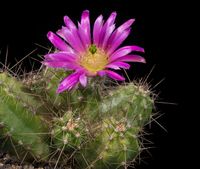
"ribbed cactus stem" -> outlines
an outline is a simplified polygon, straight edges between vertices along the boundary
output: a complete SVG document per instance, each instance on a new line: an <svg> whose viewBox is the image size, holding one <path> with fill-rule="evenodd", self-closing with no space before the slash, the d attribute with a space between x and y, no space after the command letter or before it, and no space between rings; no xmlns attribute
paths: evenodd
<svg viewBox="0 0 200 169"><path fill-rule="evenodd" d="M53 146L57 148L59 147L60 148L64 146L65 146L65 150L73 152L74 151L77 149L79 149L81 145L85 140L87 136L87 133L85 129L85 125L84 121L73 112L71 111L67 111L62 117L54 119L54 125L51 131L51 134L53 142Z"/></svg>
<svg viewBox="0 0 200 169"><path fill-rule="evenodd" d="M116 119L121 119L122 117L126 117L128 118L130 122L134 123L136 126L140 124L141 126L145 125L143 124L150 119L153 108L153 104L154 102L151 96L151 92L147 89L146 89L141 85L135 85L134 83L130 83L122 86L119 86L114 90L109 91L109 95L104 98L100 104L98 108L98 110L101 114L103 116L108 116L112 115L116 117Z"/></svg>
<svg viewBox="0 0 200 169"><path fill-rule="evenodd" d="M47 134L47 128L42 120L30 110L29 104L35 105L40 105L39 103L35 104L37 102L34 99L24 93L21 88L22 84L14 78L12 78L6 73L0 73L0 79L1 83L0 86L0 114L1 132L4 138L7 138L8 141L12 144L7 148L12 152L14 148L16 154L26 154L29 151L27 157L33 156L31 158L40 159L47 157L49 153L49 148L45 141L45 134ZM21 155L20 158L23 158L23 155ZM20 97L20 99L17 98Z"/></svg>
<svg viewBox="0 0 200 169"><path fill-rule="evenodd" d="M91 112L99 114L100 119L103 123L100 123L93 142L91 142L83 147L77 159L77 163L79 163L79 168L83 169L88 168L93 168L97 169L106 168L118 168L122 166L126 166L131 161L136 158L140 151L140 141L138 137L138 134L141 130L146 122L150 119L153 107L153 101L150 96L150 92L142 87L131 83L123 86L116 87L116 89L109 92L109 95L105 96L102 100Z"/></svg>

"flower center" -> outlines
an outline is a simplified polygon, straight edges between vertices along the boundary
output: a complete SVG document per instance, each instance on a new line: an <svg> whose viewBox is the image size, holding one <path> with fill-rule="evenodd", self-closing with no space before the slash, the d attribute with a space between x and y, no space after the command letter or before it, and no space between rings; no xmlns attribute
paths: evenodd
<svg viewBox="0 0 200 169"><path fill-rule="evenodd" d="M108 58L105 52L102 50L98 48L94 45L91 45L86 53L83 54L80 59L80 65L90 72L95 74L96 73L98 72L96 71L103 70L108 63Z"/></svg>

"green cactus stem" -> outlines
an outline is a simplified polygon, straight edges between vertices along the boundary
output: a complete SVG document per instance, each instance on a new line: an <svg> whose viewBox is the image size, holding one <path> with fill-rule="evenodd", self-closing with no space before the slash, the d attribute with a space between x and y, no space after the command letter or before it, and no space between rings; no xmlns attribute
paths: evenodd
<svg viewBox="0 0 200 169"><path fill-rule="evenodd" d="M110 116L110 115L114 116L117 120L119 120L124 117L128 118L130 122L133 122L137 127L138 125L142 126L151 118L151 114L153 109L153 102L154 102L151 96L151 92L149 90L145 90L143 86L139 85L135 85L134 83L130 83L128 84L127 84L116 87L116 89L109 91L109 93L102 101L99 106L97 110L101 113L101 117L106 116Z"/></svg>
<svg viewBox="0 0 200 169"><path fill-rule="evenodd" d="M39 116L35 115L32 111L30 111L29 103L33 105L39 105L39 103L36 104L36 101L28 95L21 91L21 83L13 77L12 78L6 73L0 73L0 80L1 81L0 88L0 113L1 133L6 140L11 141L9 142L13 145L7 146L9 152L15 151L19 158L25 157L21 154L27 154L26 157L28 158L32 157L32 159L41 159L47 157L49 153L49 148L45 140L45 134L48 134L47 128L44 124L44 121L41 120ZM27 103L25 104L22 103Z"/></svg>
<svg viewBox="0 0 200 169"><path fill-rule="evenodd" d="M145 124L151 117L153 106L153 101L148 90L144 90L142 86L138 86L133 84L128 84L123 86L119 86L114 90L110 91L108 96L105 96L101 103L95 108L90 112L99 114L98 119L101 118L102 123L99 123L99 126L93 141L89 143L82 148L77 156L77 163L79 164L79 168L83 169L88 168L93 168L97 169L106 168L118 168L126 166L134 159L136 158L140 151L140 141L138 137L139 132L140 132Z"/></svg>
<svg viewBox="0 0 200 169"><path fill-rule="evenodd" d="M54 124L51 134L54 146L58 148L63 148L61 147L65 146L65 150L73 152L74 151L77 149L79 149L81 145L87 138L87 133L85 129L85 122L79 117L74 113L72 111L68 111L62 117L54 119Z"/></svg>
<svg viewBox="0 0 200 169"><path fill-rule="evenodd" d="M85 105L92 106L93 102L95 104L97 103L95 102L100 100L100 93L97 89L101 90L102 87L97 85L99 83L104 81L98 79L92 80L94 79L89 79L89 83L88 87L84 88L80 87L82 86L76 86L80 88L71 91L58 94L56 92L59 82L70 73L65 71L67 70L60 69L56 69L45 68L47 69L43 69L37 74L30 75L29 77L24 80L24 84L28 90L28 92L30 92L35 95L39 95L42 99L46 106L47 107L51 108L51 112L52 114L56 113L57 115L61 115L63 111L60 110L68 111L66 110L79 109L81 112L87 106Z"/></svg>

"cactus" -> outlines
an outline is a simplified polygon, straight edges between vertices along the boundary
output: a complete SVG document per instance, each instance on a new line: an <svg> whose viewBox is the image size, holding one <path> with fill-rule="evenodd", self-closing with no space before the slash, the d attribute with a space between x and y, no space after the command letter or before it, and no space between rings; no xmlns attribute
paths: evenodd
<svg viewBox="0 0 200 169"><path fill-rule="evenodd" d="M136 159L141 150L141 142L139 136L144 126L151 118L154 103L150 91L142 85L129 82L130 83L117 84L112 81L107 81L108 77L118 81L124 81L125 78L113 70L126 69L130 68L129 62L135 62L146 63L145 59L138 53L144 53L144 48L134 45L119 47L130 33L130 27L135 19L130 19L115 30L115 24L116 12L112 13L104 23L102 14L97 18L93 27L93 36L90 35L90 26L89 11L85 10L82 14L81 19L77 27L68 16L64 17L65 26L60 29L55 33L49 31L47 37L56 49L45 55L42 63L47 66L35 72L28 73L19 77L13 76L5 72L0 72L0 141L4 141L1 147L11 154L13 154L23 161L36 162L48 162L54 165L54 169L59 165L62 169L64 164L69 165L69 168L89 169L93 168L98 169L109 168L107 169L126 168Z"/></svg>
<svg viewBox="0 0 200 169"><path fill-rule="evenodd" d="M56 92L56 85L65 72L61 70L44 69L35 75L31 74L26 78L21 80L14 77L5 72L0 74L0 123L1 139L9 140L2 145L11 153L16 153L21 159L28 151L27 160L36 159L40 161L46 161L51 157L52 151L61 150L75 161L74 167L82 169L89 168L118 168L129 165L133 159L135 159L141 150L140 142L138 135L146 123L150 120L153 107L153 101L150 91L145 90L143 86L132 83L127 83L117 86L107 85L108 87L104 87L105 83L109 84L106 79L91 79L87 87L83 88L80 87L74 90L58 95ZM62 162L67 161L63 155L59 160ZM59 161L55 159L56 165ZM98 80L99 85L95 86Z"/></svg>
<svg viewBox="0 0 200 169"><path fill-rule="evenodd" d="M0 80L1 81L0 88L0 114L1 132L2 136L8 140L7 144L8 144L7 148L12 150L10 152L15 152L18 157L22 159L24 154L27 159L33 158L36 159L40 159L46 156L48 156L49 152L49 148L47 143L45 142L45 138L43 134L47 132L47 128L42 121L39 116L35 115L35 111L37 111L37 106L41 105L32 98L21 90L22 84L14 78L5 73L0 73ZM30 110L35 106L34 112ZM32 103L32 106L28 105ZM9 145L9 141L11 145L13 146ZM27 155L28 151L30 153Z"/></svg>
<svg viewBox="0 0 200 169"><path fill-rule="evenodd" d="M58 82L60 81L60 77L63 77L67 73L62 70L56 70L56 72L54 72L50 69L42 69L41 71L36 74L31 74L24 79L23 81L24 85L28 91L32 93L32 94L39 95L44 103L45 103L47 107L53 107L53 109L57 110L66 108L67 104L62 104L68 99L66 95L60 95L56 94L56 90Z"/></svg>
<svg viewBox="0 0 200 169"><path fill-rule="evenodd" d="M80 117L76 117L76 114L71 111L69 111L65 113L63 117L57 118L54 119L54 125L51 131L51 133L54 145L56 148L60 147L61 149L64 145L66 151L72 151L72 152L80 147L84 140L86 139L87 133L84 129L86 128L84 123Z"/></svg>
<svg viewBox="0 0 200 169"><path fill-rule="evenodd" d="M55 70L48 68L44 68L46 69L42 69L39 73L35 74L30 74L27 78L23 80L26 90L34 95L39 95L43 102L47 107L51 107L52 108L52 112L50 113L60 112L60 110L67 110L75 108L75 109L79 108L81 110L85 107L84 105L88 102L88 98L90 98L91 99L94 94L96 96L96 90L93 90L95 93L91 94L91 88L85 89L73 90L72 92L64 93L57 94L56 91L58 83L60 82L63 77L68 75L71 72L66 72L65 70L59 69ZM93 81L93 88L96 87ZM92 99L96 99L97 97L95 97L95 98Z"/></svg>
<svg viewBox="0 0 200 169"><path fill-rule="evenodd" d="M76 162L79 163L80 168L93 168L97 169L106 168L118 168L121 166L127 166L129 162L133 159L139 154L140 150L140 145L138 135L145 123L150 119L153 105L153 102L150 96L150 92L146 91L140 87L130 83L130 84L123 86L119 86L116 90L110 91L109 95L105 97L99 105L95 112L95 108L92 113L97 113L98 111L103 122L100 123L98 128L100 129L93 141L85 145L79 153L79 157Z"/></svg>
<svg viewBox="0 0 200 169"><path fill-rule="evenodd" d="M150 98L151 92L147 89L146 91L143 86L137 85L133 84L135 83L130 83L123 86L119 86L116 90L112 91L110 91L108 97L107 95L101 104L100 103L99 109L103 114L108 115L115 115L118 120L123 117L125 117L130 120L130 122L134 123L134 126L140 126L142 127L145 123L147 121L150 119L152 110L153 108L153 101L151 97Z"/></svg>
<svg viewBox="0 0 200 169"><path fill-rule="evenodd" d="M110 119L105 119L101 127L101 133L96 137L94 141L83 147L81 152L80 153L81 156L77 159L77 162L79 166L79 168L93 168L97 169L106 168L119 168L120 166L124 166L128 165L128 163L136 157L140 151L140 148L139 141L137 138L138 128L131 128L124 119L120 121L121 122L117 121L112 117L108 118Z"/></svg>

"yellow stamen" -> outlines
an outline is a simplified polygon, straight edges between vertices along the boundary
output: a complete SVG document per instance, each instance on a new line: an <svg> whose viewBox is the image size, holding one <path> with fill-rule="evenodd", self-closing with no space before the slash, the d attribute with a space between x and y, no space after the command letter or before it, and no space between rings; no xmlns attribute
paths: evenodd
<svg viewBox="0 0 200 169"><path fill-rule="evenodd" d="M91 51L90 47L89 50L80 57L80 65L90 72L95 74L96 73L98 72L96 71L103 70L108 63L108 58L106 54L103 50L97 48L97 49Z"/></svg>

